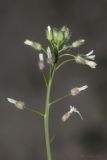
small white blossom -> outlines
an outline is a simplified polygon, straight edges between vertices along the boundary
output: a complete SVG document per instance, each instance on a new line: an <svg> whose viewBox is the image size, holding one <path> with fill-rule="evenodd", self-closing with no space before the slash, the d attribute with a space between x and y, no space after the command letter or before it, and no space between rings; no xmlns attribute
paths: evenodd
<svg viewBox="0 0 107 160"><path fill-rule="evenodd" d="M93 61L87 60L90 59L90 56L83 55L86 57L84 59L82 54L82 56L78 55L80 56L76 56L75 60L76 62L84 65L88 65L90 67L94 69L95 67L96 69L97 64ZM94 56L93 58L95 58ZM92 60L92 57L91 58Z"/></svg>
<svg viewBox="0 0 107 160"><path fill-rule="evenodd" d="M40 53L39 56L39 60L38 65L40 70L43 70L45 66L44 63L44 58L42 53Z"/></svg>
<svg viewBox="0 0 107 160"><path fill-rule="evenodd" d="M47 51L48 63L51 64L53 63L53 58L50 47L47 47Z"/></svg>
<svg viewBox="0 0 107 160"><path fill-rule="evenodd" d="M24 43L25 44L31 46L33 46L33 42L29 40L25 40Z"/></svg>
<svg viewBox="0 0 107 160"><path fill-rule="evenodd" d="M92 68L95 69L97 65L94 61L85 60L87 61L85 61L86 65L87 65Z"/></svg>
<svg viewBox="0 0 107 160"><path fill-rule="evenodd" d="M93 55L94 51L95 50L91 50L90 52L85 55L87 59L95 60L95 55Z"/></svg>
<svg viewBox="0 0 107 160"><path fill-rule="evenodd" d="M47 53L48 59L51 59L52 57L52 55L50 47L47 47Z"/></svg>
<svg viewBox="0 0 107 160"><path fill-rule="evenodd" d="M89 86L85 85L81 87L78 87L71 89L71 95L74 96L78 94L82 91L88 88L88 87Z"/></svg>
<svg viewBox="0 0 107 160"><path fill-rule="evenodd" d="M62 118L63 123L64 122L68 120L73 112L77 113L83 121L83 118L81 114L75 107L71 106L70 105L70 110L63 115Z"/></svg>
<svg viewBox="0 0 107 160"><path fill-rule="evenodd" d="M15 107L21 110L25 108L25 106L24 102L13 100L15 99L7 98L8 102L9 102L15 105Z"/></svg>
<svg viewBox="0 0 107 160"><path fill-rule="evenodd" d="M39 54L39 59L40 61L44 61L44 57L42 53Z"/></svg>

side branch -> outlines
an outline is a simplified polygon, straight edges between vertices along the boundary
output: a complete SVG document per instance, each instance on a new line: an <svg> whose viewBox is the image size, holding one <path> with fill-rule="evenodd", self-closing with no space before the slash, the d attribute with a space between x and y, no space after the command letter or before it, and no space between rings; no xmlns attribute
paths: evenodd
<svg viewBox="0 0 107 160"><path fill-rule="evenodd" d="M71 93L67 94L65 96L59 97L59 98L55 100L50 103L50 106L58 102L59 102L68 97L71 96Z"/></svg>
<svg viewBox="0 0 107 160"><path fill-rule="evenodd" d="M44 114L36 109L31 107L25 106L26 109L33 112L34 113L35 113L39 116L43 117L44 119Z"/></svg>
<svg viewBox="0 0 107 160"><path fill-rule="evenodd" d="M75 59L69 59L64 61L56 67L56 71L59 69L65 64Z"/></svg>

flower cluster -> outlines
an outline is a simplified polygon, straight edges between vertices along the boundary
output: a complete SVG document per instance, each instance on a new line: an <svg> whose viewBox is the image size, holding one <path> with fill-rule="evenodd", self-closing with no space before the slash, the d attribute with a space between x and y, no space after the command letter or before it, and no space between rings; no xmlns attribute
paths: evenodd
<svg viewBox="0 0 107 160"><path fill-rule="evenodd" d="M95 56L93 53L95 52L92 50L86 54L78 54L80 55L72 54L71 55L70 50L74 48L74 49L84 44L85 40L84 39L80 39L72 42L73 43L69 42L71 35L70 31L68 27L64 26L60 29L54 28L49 27L51 26L47 26L46 31L46 39L47 39L49 43L48 47L44 48L43 45L37 42L29 40L28 39L24 41L25 45L27 45L39 52L39 59L38 66L41 71L44 70L45 66L45 63L48 63L51 67L49 68L51 69L50 72L52 72L54 67L55 71L56 71L66 63L73 60L77 63L89 66L91 68L96 68ZM82 91L87 89L88 87L89 86L85 85L81 87L76 87L70 90L70 94L71 96L75 96L79 94ZM17 108L22 109L25 107L24 103L19 101L16 101L12 99L8 98L8 100L9 102L14 104ZM73 107L71 105L70 110L70 111L65 114L64 115L62 118L63 121L67 120L73 112L77 112L77 110ZM67 56L68 59L62 59L62 61L60 61L61 58ZM46 77L45 80L46 82ZM50 75L52 75L51 73ZM46 62L45 61L46 59ZM49 79L48 80L49 82Z"/></svg>
<svg viewBox="0 0 107 160"><path fill-rule="evenodd" d="M52 29L49 25L46 30L46 37L49 42L50 46L49 46L45 49L40 43L28 40L25 40L24 44L28 45L38 51L41 52L39 58L39 66L40 70L43 70L45 66L44 60L43 56L45 55L47 60L46 60L48 64L52 65L53 64L59 64L59 59L63 56L68 56L70 60L73 60L78 63L85 65L87 65L92 68L96 68L96 64L97 65L94 60L95 60L95 55L92 53L94 52L93 50L87 54L76 55L69 53L71 48L76 48L84 44L85 40L83 39L78 40L73 42L70 44L68 44L69 39L70 41L71 34L69 30L66 26L64 26L59 30L55 28ZM42 55L42 59L41 61L41 57ZM64 59L63 61L65 61Z"/></svg>

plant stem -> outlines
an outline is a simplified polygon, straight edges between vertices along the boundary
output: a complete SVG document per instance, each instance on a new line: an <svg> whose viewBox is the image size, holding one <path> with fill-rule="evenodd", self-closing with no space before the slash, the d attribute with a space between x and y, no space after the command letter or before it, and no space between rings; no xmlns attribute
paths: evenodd
<svg viewBox="0 0 107 160"><path fill-rule="evenodd" d="M52 74L50 75L48 84L47 89L47 94L46 98L45 111L44 122L45 136L46 145L47 153L47 158L48 160L52 160L51 149L50 142L49 127L49 116L50 102L50 97L52 82L55 70L54 67L56 66L53 66Z"/></svg>

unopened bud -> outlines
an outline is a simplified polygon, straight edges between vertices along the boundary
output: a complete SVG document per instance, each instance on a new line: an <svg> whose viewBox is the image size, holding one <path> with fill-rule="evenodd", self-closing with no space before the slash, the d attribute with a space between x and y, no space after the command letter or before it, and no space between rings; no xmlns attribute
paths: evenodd
<svg viewBox="0 0 107 160"><path fill-rule="evenodd" d="M61 30L64 34L64 39L69 39L69 29L65 26L63 26Z"/></svg>
<svg viewBox="0 0 107 160"><path fill-rule="evenodd" d="M29 40L25 40L24 43L26 45L32 46L33 48L33 42Z"/></svg>
<svg viewBox="0 0 107 160"><path fill-rule="evenodd" d="M78 40L72 43L72 45L73 48L80 47L78 46L84 45L82 44L86 41L84 40Z"/></svg>
<svg viewBox="0 0 107 160"><path fill-rule="evenodd" d="M59 30L57 37L57 41L59 42L63 42L63 33L60 31Z"/></svg>
<svg viewBox="0 0 107 160"><path fill-rule="evenodd" d="M44 57L42 53L39 54L39 59L40 61L44 61Z"/></svg>
<svg viewBox="0 0 107 160"><path fill-rule="evenodd" d="M40 70L43 70L45 66L44 63L44 58L42 53L40 53L39 56L39 60L38 65Z"/></svg>
<svg viewBox="0 0 107 160"><path fill-rule="evenodd" d="M46 36L49 41L53 40L52 39L52 31L50 26L48 26L46 32Z"/></svg>
<svg viewBox="0 0 107 160"><path fill-rule="evenodd" d="M58 41L57 39L58 35L58 31L55 29L53 29L53 38L55 43L59 42Z"/></svg>
<svg viewBox="0 0 107 160"><path fill-rule="evenodd" d="M54 60L52 55L50 47L48 47L47 50L47 55L48 59L47 60L49 64L53 64Z"/></svg>
<svg viewBox="0 0 107 160"><path fill-rule="evenodd" d="M34 49L38 50L39 51L43 50L42 49L42 45L40 43L34 42L34 46L33 44Z"/></svg>
<svg viewBox="0 0 107 160"><path fill-rule="evenodd" d="M32 47L33 48L39 51L43 50L42 49L42 45L39 43L28 40L25 40L24 43L25 44Z"/></svg>

